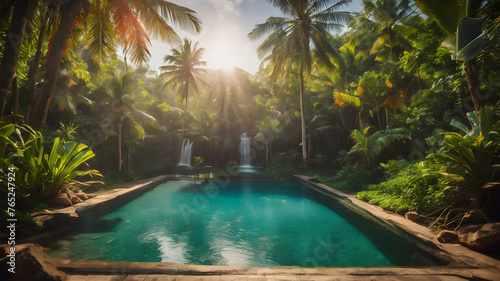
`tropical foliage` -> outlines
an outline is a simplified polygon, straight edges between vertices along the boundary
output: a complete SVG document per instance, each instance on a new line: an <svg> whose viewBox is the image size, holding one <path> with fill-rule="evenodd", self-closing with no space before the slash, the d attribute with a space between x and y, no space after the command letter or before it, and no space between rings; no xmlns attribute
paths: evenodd
<svg viewBox="0 0 500 281"><path fill-rule="evenodd" d="M27 170L22 185L26 185L28 191L33 197L46 199L53 197L59 193L63 184L69 182L77 177L81 177L89 175L95 175L100 176L97 170L92 169L80 170L76 169L94 156L94 154L89 147L83 144L78 144L74 142L65 143L56 138L49 153L45 153L43 147L43 143L39 142L34 146L24 152L24 157L26 162Z"/></svg>
<svg viewBox="0 0 500 281"><path fill-rule="evenodd" d="M492 119L492 107L484 107L479 114L478 127L479 135L474 134L474 130L472 130L464 136L454 132L447 133L444 137L444 152L428 155L439 163L447 163L448 176L457 181L465 188L465 196L477 196L482 193L480 188L493 179L495 172L500 166L496 163L495 158L500 149L500 121L494 123Z"/></svg>
<svg viewBox="0 0 500 281"><path fill-rule="evenodd" d="M78 170L85 162L95 156L91 149L88 146L74 142L65 142L57 138L53 141L51 150L47 153L44 148L47 144L44 139L41 133L33 130L28 125L21 125L21 126L6 122L2 122L0 128L0 152L2 156L2 167L14 166L18 171L19 177L15 177L16 181L16 188L19 188L20 194L30 195L34 198L43 200L52 198L59 193L64 184L69 182L78 177L81 178L88 175L94 175L101 176L97 170L93 169Z"/></svg>
<svg viewBox="0 0 500 281"><path fill-rule="evenodd" d="M196 79L196 75L204 71L200 66L205 66L206 62L201 60L203 48L197 48L197 44L191 47L192 43L185 38L183 45L178 49L172 49L172 54L164 56L164 62L170 64L160 67L164 74L168 75L168 79L164 86L165 87L172 87L177 90L179 99L184 100L185 102L185 114L188 114L188 104L189 92L198 93L199 89Z"/></svg>
<svg viewBox="0 0 500 281"><path fill-rule="evenodd" d="M304 104L304 74L310 74L313 61L311 42L315 48L315 55L325 64L333 68L331 57L336 58L342 65L344 61L337 51L328 40L329 30L340 29L342 23L347 23L350 18L349 12L337 12L338 9L346 5L351 0L329 1L286 1L271 1L274 6L280 9L283 13L291 18L270 17L265 23L258 25L248 36L253 39L257 39L267 33L272 33L258 48L258 52L261 57L271 52L267 58L272 66L271 77L275 78L289 68L295 66L298 70L300 85L299 93L302 130L302 156L305 163L307 157ZM346 70L344 64L341 72Z"/></svg>
<svg viewBox="0 0 500 281"><path fill-rule="evenodd" d="M368 186L368 191L362 191L357 194L357 198L370 202L372 204L376 204L384 208L403 214L409 211L415 211L425 214L429 214L447 205L446 203L451 197L451 190L447 190L445 184L441 182L439 174L429 172L435 167L429 166L428 162L419 162L399 171L396 176L382 183Z"/></svg>
<svg viewBox="0 0 500 281"><path fill-rule="evenodd" d="M3 120L0 124L0 163L5 173L0 174L0 191L7 199L7 193L15 193L15 216L18 221L20 235L34 234L41 228L42 223L33 221L29 213L40 208L35 204L43 202L51 199L76 180L85 180L89 176L102 176L97 170L84 166L88 160L95 156L88 146L74 142L65 142L56 137L49 152L44 149L49 144L44 139L41 133L26 125L17 125ZM6 220L7 200L1 204L5 211L0 214L3 224Z"/></svg>

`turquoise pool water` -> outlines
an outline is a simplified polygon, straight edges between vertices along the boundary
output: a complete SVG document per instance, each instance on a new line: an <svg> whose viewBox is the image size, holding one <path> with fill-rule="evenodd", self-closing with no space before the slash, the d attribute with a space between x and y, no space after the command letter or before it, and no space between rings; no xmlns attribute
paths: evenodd
<svg viewBox="0 0 500 281"><path fill-rule="evenodd" d="M368 222L355 218L354 224L347 221L349 211L336 211L335 203L302 185L295 182L253 181L232 181L222 188L212 182L202 186L186 180L169 182L160 185L113 211L95 220L81 232L44 246L51 257L98 260L156 262L173 262L191 264L217 265L276 266L320 266L331 267L354 266L384 266L429 264L428 260L416 252L413 245L388 231L377 232ZM363 227L368 228L366 236L362 231Z"/></svg>

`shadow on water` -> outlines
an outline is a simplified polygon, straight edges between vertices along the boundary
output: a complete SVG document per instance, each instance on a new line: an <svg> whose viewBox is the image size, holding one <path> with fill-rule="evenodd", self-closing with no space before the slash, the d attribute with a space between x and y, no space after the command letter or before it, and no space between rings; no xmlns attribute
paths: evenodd
<svg viewBox="0 0 500 281"><path fill-rule="evenodd" d="M283 195L294 197L302 198L305 196L307 188L304 186L296 182L280 182L265 180L233 180L227 183L219 183L214 180L199 180L188 183L176 191L182 193L191 193L195 195L206 196L211 196L216 193L220 196L233 196L236 194L243 194L248 193L278 196ZM223 189L225 193L220 193Z"/></svg>
<svg viewBox="0 0 500 281"><path fill-rule="evenodd" d="M343 206L335 199L323 195L311 189L307 192L314 200L324 205L350 222L353 226L357 228L378 246L378 247L386 256L390 260L396 265L405 266L424 266L447 265L448 261L442 260L420 248L413 242L417 239L411 239L411 235L407 234L403 231L393 230L383 226L379 222L366 218L371 216L369 215L364 216L349 209ZM436 246L432 247L435 251Z"/></svg>
<svg viewBox="0 0 500 281"><path fill-rule="evenodd" d="M116 218L112 219L102 219L96 220L94 224L89 225L85 230L84 228L84 232L89 233L96 233L113 232L116 227L123 219L121 218Z"/></svg>

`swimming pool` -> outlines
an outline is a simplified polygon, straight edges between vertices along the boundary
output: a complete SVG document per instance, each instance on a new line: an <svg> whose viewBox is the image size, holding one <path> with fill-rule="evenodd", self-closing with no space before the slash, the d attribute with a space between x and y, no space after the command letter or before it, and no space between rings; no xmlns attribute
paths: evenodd
<svg viewBox="0 0 500 281"><path fill-rule="evenodd" d="M334 200L296 182L233 180L221 187L213 182L199 183L189 180L165 182L87 225L83 231L46 245L46 252L50 257L96 260L153 262L157 261L209 265L345 267L359 266L372 267L377 266L436 265L436 261L409 241L343 207Z"/></svg>

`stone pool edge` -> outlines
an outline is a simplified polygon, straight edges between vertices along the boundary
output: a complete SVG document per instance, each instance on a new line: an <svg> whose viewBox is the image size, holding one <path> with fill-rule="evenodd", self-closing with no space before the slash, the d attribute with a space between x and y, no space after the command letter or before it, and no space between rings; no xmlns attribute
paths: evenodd
<svg viewBox="0 0 500 281"><path fill-rule="evenodd" d="M59 208L52 208L37 214L35 219L51 224L51 231L41 233L21 240L22 243L35 243L61 235L73 231L78 224L83 222L84 217L97 212L102 211L107 208L112 204L116 204L128 199L135 195L145 192L164 182L171 180L175 180L186 179L186 177L179 175L163 175L155 177L126 183L117 184L110 187L108 193L98 195L85 201L80 202L69 207ZM125 185L131 185L131 187L122 187Z"/></svg>
<svg viewBox="0 0 500 281"><path fill-rule="evenodd" d="M448 244L439 242L435 233L431 230L424 226L404 218L404 217L394 213L386 211L379 207L358 199L353 195L349 195L321 183L317 182L316 178L302 175L295 175L295 180L311 188L328 194L341 200L346 200L355 206L384 222L388 223L392 226L410 235L437 250L434 254L446 254L444 258L452 263L451 266L479 267L492 267L500 270L500 261L472 250L459 244Z"/></svg>
<svg viewBox="0 0 500 281"><path fill-rule="evenodd" d="M193 276L307 276L309 281L316 276L356 276L360 277L377 276L384 280L391 280L383 277L396 277L427 276L431 277L440 276L450 276L463 278L467 279L482 278L482 280L497 280L500 275L500 269L493 267L469 268L444 266L422 267L324 267L309 268L294 266L258 267L236 266L217 266L193 265L165 262L125 262L103 261L60 259L52 259L52 263L69 275L145 275ZM295 278L290 279L279 279L282 280L298 280ZM445 279L448 280L461 280L459 279Z"/></svg>
<svg viewBox="0 0 500 281"><path fill-rule="evenodd" d="M391 277L432 276L472 278L483 278L487 280L496 280L500 274L500 262L494 259L473 251L463 246L454 244L442 244L438 242L434 233L425 227L405 219L397 214L389 213L378 207L362 201L318 182L312 177L297 175L295 180L309 187L313 186L337 198L348 200L352 204L399 229L435 246L459 262L446 266L410 267L332 267L307 268L295 266L261 267L231 266L215 266L193 265L164 262L123 262L65 259L50 258L51 262L69 275L126 275L157 274L173 276L177 275L198 276L232 276L236 275L253 276L280 276L284 275L303 276L370 276ZM72 212L77 213L86 212L97 206L101 206L107 202L113 201L153 187L162 182L187 178L177 175L153 177L149 182L110 194L101 195L84 202L96 199L91 204L77 205L57 211L64 213Z"/></svg>

